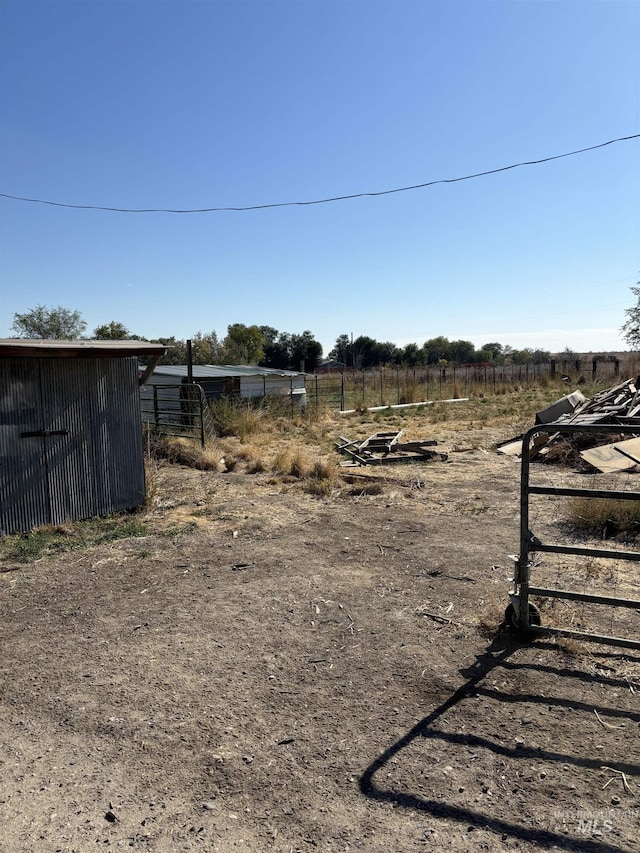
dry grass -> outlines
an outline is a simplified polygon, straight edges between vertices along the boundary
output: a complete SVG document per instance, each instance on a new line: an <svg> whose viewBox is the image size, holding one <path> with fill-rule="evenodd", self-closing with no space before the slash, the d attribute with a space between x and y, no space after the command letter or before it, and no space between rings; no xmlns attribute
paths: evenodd
<svg viewBox="0 0 640 853"><path fill-rule="evenodd" d="M150 440L150 460L162 459L203 470L229 472L237 470L251 474L273 472L274 476L317 494L329 494L335 487L337 476L335 469L339 458L335 452L334 443L339 435L362 438L382 429L402 429L407 440L428 437L432 426L445 420L448 435L461 434L473 445L489 446L495 431L519 433L533 425L535 413L568 391L565 385L545 387L498 387L497 393L480 396L458 404L443 403L414 409L388 410L375 413L368 412L360 401L355 414L343 416L324 407L293 413L280 399L263 401L258 407L242 401L218 401L212 404L211 410L220 439L213 440L204 451L193 440L164 438ZM379 494L383 488L379 485L372 488L359 486L353 489L354 494ZM458 388L454 390L460 395L466 389ZM152 475L150 471L150 485L153 492Z"/></svg>
<svg viewBox="0 0 640 853"><path fill-rule="evenodd" d="M638 533L640 529L640 502L629 500L620 500L600 498L575 497L568 500L568 516L572 525L578 529L596 533L606 539L620 532L627 532Z"/></svg>
<svg viewBox="0 0 640 853"><path fill-rule="evenodd" d="M200 470L213 471L219 471L221 467L220 452L214 447L202 448L198 442L192 439L163 436L154 439L150 445L150 459L164 459L175 464L179 464Z"/></svg>
<svg viewBox="0 0 640 853"><path fill-rule="evenodd" d="M307 493L319 495L328 495L334 490L337 481L338 469L336 461L320 458L312 459L304 453L298 450L283 449L277 453L272 466L273 472L283 478L301 481Z"/></svg>
<svg viewBox="0 0 640 853"><path fill-rule="evenodd" d="M284 476L288 476L296 478L302 478L308 475L312 464L311 460L300 450L292 449L284 449L277 453L273 462L272 469L274 473Z"/></svg>
<svg viewBox="0 0 640 853"><path fill-rule="evenodd" d="M253 445L240 447L235 453L235 458L244 462L247 473L252 474L262 473L269 468L263 454L258 448Z"/></svg>
<svg viewBox="0 0 640 853"><path fill-rule="evenodd" d="M249 436L263 431L266 411L266 406L256 406L240 401L235 401L223 399L210 403L210 411L216 434L221 437L230 436L237 436L243 443Z"/></svg>

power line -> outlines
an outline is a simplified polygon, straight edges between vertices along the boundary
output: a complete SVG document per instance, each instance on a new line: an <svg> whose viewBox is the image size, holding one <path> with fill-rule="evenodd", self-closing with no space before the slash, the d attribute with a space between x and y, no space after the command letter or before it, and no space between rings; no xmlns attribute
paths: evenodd
<svg viewBox="0 0 640 853"><path fill-rule="evenodd" d="M460 182L495 174L522 167L537 165L595 150L617 143L639 138L640 134L617 138L595 145L556 155L535 160L519 162L511 165L454 178L440 179L403 187L373 192L364 192L312 200L273 203L236 207L215 207L194 209L149 208L145 209L120 208L97 205L88 205L65 203L42 199L17 196L0 192L0 197L19 201L80 210L95 210L120 213L151 213L196 214L219 212L240 212L294 206L310 206L367 197L377 197L426 188L439 184L447 184Z"/></svg>

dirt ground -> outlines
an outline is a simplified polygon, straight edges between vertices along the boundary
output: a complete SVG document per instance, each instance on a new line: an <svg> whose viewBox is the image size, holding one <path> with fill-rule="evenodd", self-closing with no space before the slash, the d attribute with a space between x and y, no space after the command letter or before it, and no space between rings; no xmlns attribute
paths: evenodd
<svg viewBox="0 0 640 853"><path fill-rule="evenodd" d="M5 564L0 575L0 850L70 853L117 848L145 851L380 851L571 850L610 853L640 849L640 652L547 639L524 645L497 627L506 605L513 566L508 556L518 550L519 462L491 451L492 434L478 440L450 446L449 461L359 470L382 481L374 490L358 478L323 497L306 494L296 482L277 481L268 474L211 473L161 463L156 470L153 503L144 517L151 534L22 564ZM623 630L640 635L640 611L630 611ZM544 530L556 524L552 513L536 519Z"/></svg>

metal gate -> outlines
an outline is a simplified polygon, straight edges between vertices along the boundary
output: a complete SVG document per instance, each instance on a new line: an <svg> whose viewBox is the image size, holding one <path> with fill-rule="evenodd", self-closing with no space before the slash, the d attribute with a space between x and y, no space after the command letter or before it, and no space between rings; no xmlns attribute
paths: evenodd
<svg viewBox="0 0 640 853"><path fill-rule="evenodd" d="M523 438L521 469L520 545L506 619L522 636L540 635L557 635L629 648L640 648L640 640L560 627L543 626L540 613L529 597L536 596L548 599L561 599L615 608L625 608L640 611L640 600L636 599L582 592L575 589L538 586L533 582L536 565L530 555L539 552L636 562L640 562L640 552L607 548L593 548L554 543L544 543L530 530L530 495L538 495L631 501L640 501L640 491L574 488L534 485L530 484L530 463L534 437L542 433L555 434L593 434L638 435L638 425L580 425L551 423L538 425L530 429Z"/></svg>
<svg viewBox="0 0 640 853"><path fill-rule="evenodd" d="M207 436L215 435L215 431L208 402L203 388L198 384L182 383L178 384L146 384L140 388L142 421L155 431L164 435L197 437L204 448Z"/></svg>

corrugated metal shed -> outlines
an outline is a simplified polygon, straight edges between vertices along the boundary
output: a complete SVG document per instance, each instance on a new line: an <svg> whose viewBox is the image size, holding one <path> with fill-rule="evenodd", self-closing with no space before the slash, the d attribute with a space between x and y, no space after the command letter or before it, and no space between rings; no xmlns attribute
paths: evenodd
<svg viewBox="0 0 640 853"><path fill-rule="evenodd" d="M305 374L298 371L292 371L247 365L194 365L192 369L194 379L203 378L214 378L258 376L302 377L304 379ZM186 377L188 367L184 365L161 365L154 370L154 375L165 375L177 378Z"/></svg>
<svg viewBox="0 0 640 853"><path fill-rule="evenodd" d="M245 399L263 397L270 394L281 395L293 395L300 405L304 405L305 387L305 374L301 372L284 370L247 365L194 365L192 369L193 381L201 385L209 399L232 394ZM151 385L172 385L187 381L188 369L186 365L161 365L154 370L149 379Z"/></svg>
<svg viewBox="0 0 640 853"><path fill-rule="evenodd" d="M0 529L5 533L23 532L45 524L54 524L131 508L142 503L145 495L144 467L139 400L139 355L151 355L157 361L166 351L166 347L139 342L52 341L0 339Z"/></svg>

